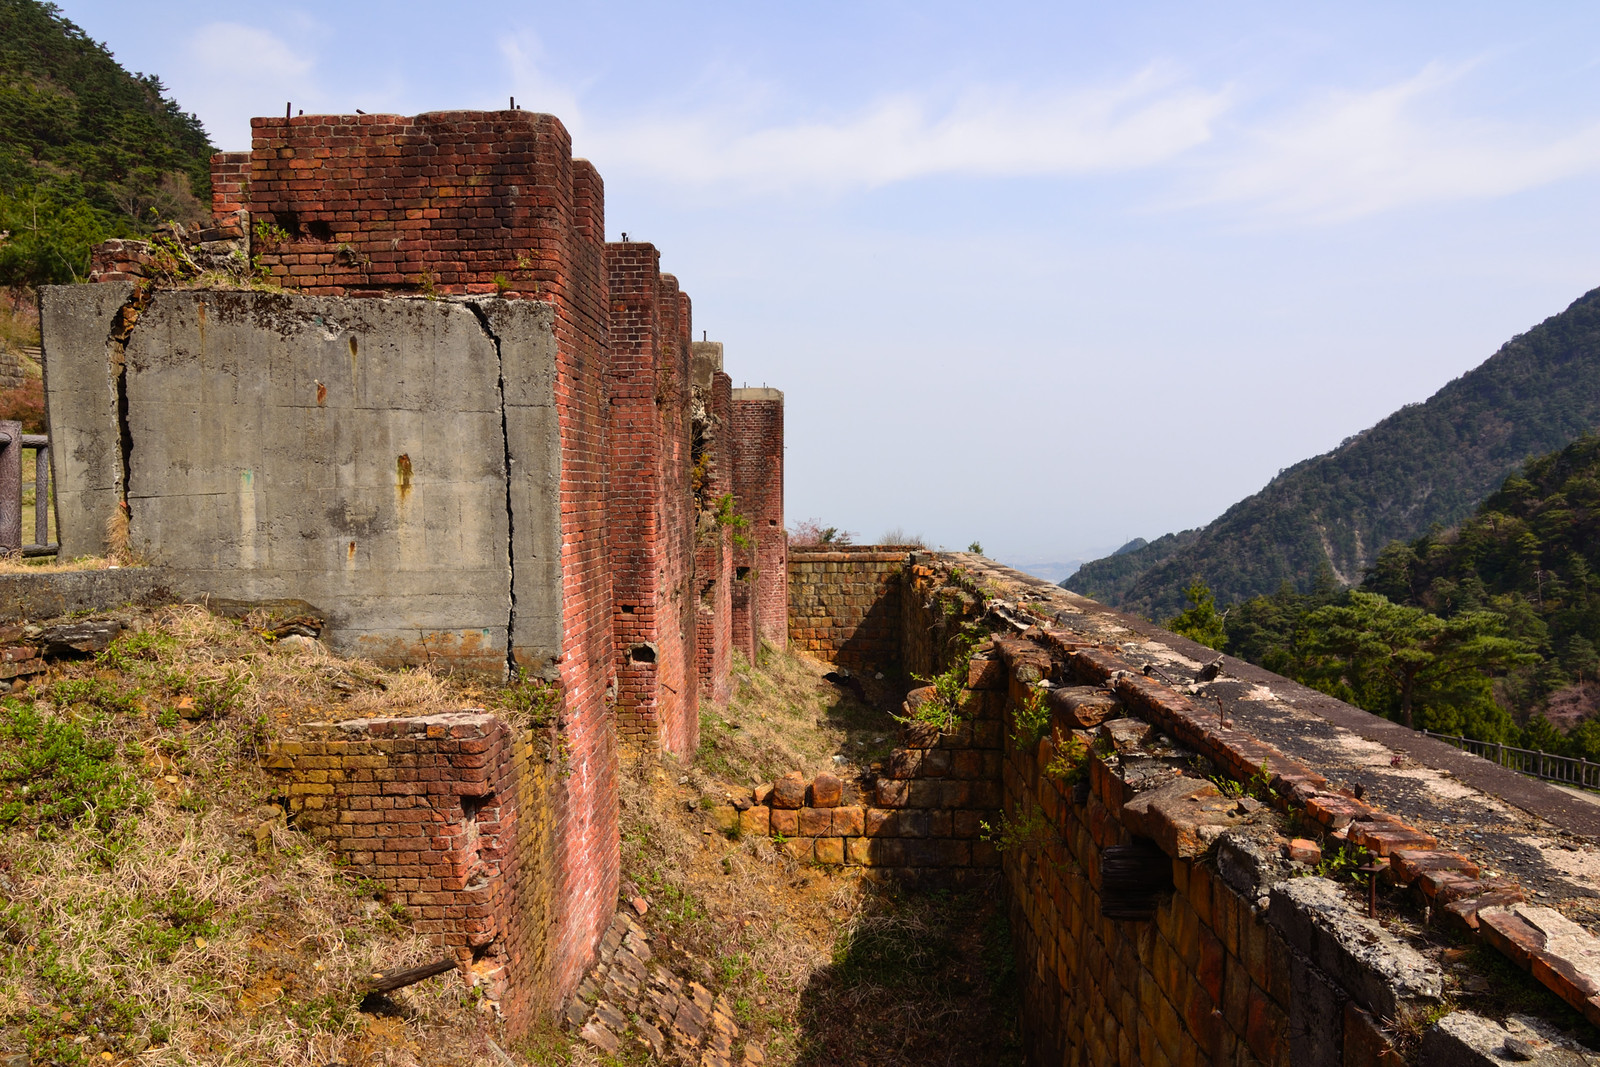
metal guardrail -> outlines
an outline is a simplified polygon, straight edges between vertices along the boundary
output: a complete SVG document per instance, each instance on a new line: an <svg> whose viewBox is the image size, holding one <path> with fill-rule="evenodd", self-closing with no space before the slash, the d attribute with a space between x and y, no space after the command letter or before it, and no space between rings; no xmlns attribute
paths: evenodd
<svg viewBox="0 0 1600 1067"><path fill-rule="evenodd" d="M0 420L0 552L15 553L28 557L56 554L60 545L49 543L50 486L49 481L50 460L48 436L44 435L23 434L21 422ZM23 544L22 536L22 451L33 448L37 453L35 484L35 543Z"/></svg>
<svg viewBox="0 0 1600 1067"><path fill-rule="evenodd" d="M1468 752L1529 776L1577 788L1600 790L1600 762L1511 746L1496 742L1488 742L1457 736L1422 730L1423 735L1436 738Z"/></svg>

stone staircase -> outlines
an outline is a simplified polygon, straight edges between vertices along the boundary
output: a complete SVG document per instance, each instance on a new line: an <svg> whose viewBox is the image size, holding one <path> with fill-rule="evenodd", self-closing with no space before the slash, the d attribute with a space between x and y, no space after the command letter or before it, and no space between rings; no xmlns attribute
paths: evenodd
<svg viewBox="0 0 1600 1067"><path fill-rule="evenodd" d="M618 1055L629 1042L643 1045L660 1062L702 1067L761 1067L766 1061L760 1047L747 1041L736 1060L734 1046L740 1034L726 995L715 996L701 983L685 979L657 961L650 946L651 934L632 915L620 910L604 936L595 966L580 984L565 1012L567 1022L583 1039L609 1055Z"/></svg>

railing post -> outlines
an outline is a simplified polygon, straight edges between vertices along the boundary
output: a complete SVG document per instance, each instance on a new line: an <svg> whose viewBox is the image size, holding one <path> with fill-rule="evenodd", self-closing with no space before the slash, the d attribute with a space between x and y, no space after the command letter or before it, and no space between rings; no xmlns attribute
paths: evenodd
<svg viewBox="0 0 1600 1067"><path fill-rule="evenodd" d="M1497 751L1496 760L1499 765L1504 765L1504 745L1501 741L1496 743Z"/></svg>
<svg viewBox="0 0 1600 1067"><path fill-rule="evenodd" d="M36 544L43 546L49 545L49 521L51 509L49 492L50 452L48 443L36 448L36 476L35 480L36 498Z"/></svg>
<svg viewBox="0 0 1600 1067"><path fill-rule="evenodd" d="M0 552L18 552L22 547L21 520L21 455L23 448L21 422L13 420L0 420Z"/></svg>

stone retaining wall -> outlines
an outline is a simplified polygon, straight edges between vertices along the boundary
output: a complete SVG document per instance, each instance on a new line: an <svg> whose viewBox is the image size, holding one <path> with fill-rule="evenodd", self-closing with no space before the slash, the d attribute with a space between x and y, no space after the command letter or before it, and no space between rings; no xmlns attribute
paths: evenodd
<svg viewBox="0 0 1600 1067"><path fill-rule="evenodd" d="M1435 835L1369 802L1236 724L1224 707L1192 697L1199 687L1177 683L1140 645L1107 640L1116 629L1091 623L1067 593L1027 592L1043 601L1025 605L997 591L1005 572L958 559L918 557L908 571L908 600L938 607L945 627L923 626L934 652L965 624L980 620L994 631L989 659L1003 664L1003 820L990 837L1001 850L1024 992L1024 1029L1030 1063L1181 1065L1211 1063L1337 1067L1415 1062L1432 1066L1498 1063L1511 1040L1538 1062L1575 1063L1576 1039L1545 1020L1488 1017L1453 1008L1438 942L1423 935L1427 920L1499 950L1592 1022L1600 1020L1600 940L1552 907L1530 907L1514 880L1485 876L1468 855L1439 848ZM1316 875L1323 848L1358 858L1388 886L1408 886L1417 913L1396 915L1392 888L1380 920L1369 918L1358 886ZM974 659L974 675L997 669ZM1048 708L1042 722L1025 710Z"/></svg>
<svg viewBox="0 0 1600 1067"><path fill-rule="evenodd" d="M901 661L901 636L900 575L910 549L897 546L790 546L788 562L788 639L795 650L854 669L892 665Z"/></svg>

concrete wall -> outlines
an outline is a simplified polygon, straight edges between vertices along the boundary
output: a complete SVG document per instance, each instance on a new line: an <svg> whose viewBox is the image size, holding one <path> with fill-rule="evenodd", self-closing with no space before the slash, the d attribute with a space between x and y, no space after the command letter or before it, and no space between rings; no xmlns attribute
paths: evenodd
<svg viewBox="0 0 1600 1067"><path fill-rule="evenodd" d="M103 555L107 552L106 524L123 496L123 463L119 404L122 364L121 334L132 325L127 318L135 289L131 282L114 281L90 286L45 286L40 289L41 330L45 362L45 384L52 444L50 458L61 559Z"/></svg>
<svg viewBox="0 0 1600 1067"><path fill-rule="evenodd" d="M427 300L358 301L284 294L186 291L154 293L126 340L124 351L130 547L184 592L240 599L304 598L328 614L330 642L341 651L392 663L439 661L494 673L505 671L513 616L513 558L517 566L518 659L544 665L561 654L560 517L556 495L560 446L553 402L555 365L551 309L535 302L486 300L481 307ZM116 310L97 287L63 287L44 294L45 332L52 344L48 397L53 420L119 424L111 389L87 393L82 384L107 375L105 345L74 344L83 335L107 336ZM103 530L114 511L119 456L101 432L93 452L67 446L57 473L70 544L78 546L83 530Z"/></svg>

